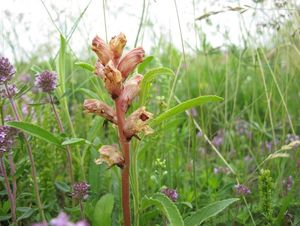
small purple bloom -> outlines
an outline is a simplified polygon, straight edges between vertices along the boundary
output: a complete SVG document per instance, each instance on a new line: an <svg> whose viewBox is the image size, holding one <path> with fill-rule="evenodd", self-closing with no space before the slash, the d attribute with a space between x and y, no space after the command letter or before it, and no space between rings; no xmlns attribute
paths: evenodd
<svg viewBox="0 0 300 226"><path fill-rule="evenodd" d="M35 84L38 88L42 89L42 91L48 93L53 92L57 85L57 73L48 71L44 71L36 77Z"/></svg>
<svg viewBox="0 0 300 226"><path fill-rule="evenodd" d="M10 150L13 144L14 138L16 131L17 130L10 128L12 127L4 126L0 126L0 153L2 153L6 152Z"/></svg>
<svg viewBox="0 0 300 226"><path fill-rule="evenodd" d="M237 135L242 136L248 136L246 137L251 138L252 136L252 134L250 130L249 131L249 126L247 122L243 120L239 119L237 119L235 123L235 130L237 134Z"/></svg>
<svg viewBox="0 0 300 226"><path fill-rule="evenodd" d="M88 198L88 194L90 185L85 182L78 182L74 184L73 185L73 189L72 196L77 199L86 199Z"/></svg>
<svg viewBox="0 0 300 226"><path fill-rule="evenodd" d="M224 143L224 130L218 130L216 135L213 137L212 142L214 146L219 147Z"/></svg>
<svg viewBox="0 0 300 226"><path fill-rule="evenodd" d="M247 187L246 186L241 184L238 184L234 186L235 190L235 192L239 195L247 195L251 194L251 190Z"/></svg>
<svg viewBox="0 0 300 226"><path fill-rule="evenodd" d="M175 189L167 188L165 188L161 190L161 192L171 199L173 202L176 202L178 198L178 194Z"/></svg>
<svg viewBox="0 0 300 226"><path fill-rule="evenodd" d="M230 174L230 169L227 167L214 167L214 174Z"/></svg>
<svg viewBox="0 0 300 226"><path fill-rule="evenodd" d="M11 80L12 76L16 73L16 71L12 64L10 63L8 59L4 57L0 57L0 84L3 84Z"/></svg>
<svg viewBox="0 0 300 226"><path fill-rule="evenodd" d="M286 192L286 194L290 191L294 183L293 177L291 175L285 180L283 180L283 185Z"/></svg>
<svg viewBox="0 0 300 226"><path fill-rule="evenodd" d="M50 221L50 224L54 226L68 226L69 224L69 216L63 212L61 212L58 216Z"/></svg>
<svg viewBox="0 0 300 226"><path fill-rule="evenodd" d="M1 90L1 94L2 98L12 98L18 91L18 90L14 84L10 85L7 85L7 89L3 89Z"/></svg>
<svg viewBox="0 0 300 226"><path fill-rule="evenodd" d="M289 144L296 141L300 141L300 137L298 135L288 134L287 134L285 142L287 144ZM296 145L292 148L296 148L300 145Z"/></svg>

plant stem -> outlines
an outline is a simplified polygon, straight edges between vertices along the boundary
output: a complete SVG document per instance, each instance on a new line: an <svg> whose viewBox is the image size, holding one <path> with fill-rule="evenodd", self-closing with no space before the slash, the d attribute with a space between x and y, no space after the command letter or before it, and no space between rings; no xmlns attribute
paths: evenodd
<svg viewBox="0 0 300 226"><path fill-rule="evenodd" d="M121 107L121 103L117 99L115 102L116 113L118 122L118 126L119 140L122 150L124 157L125 162L124 167L122 170L122 206L123 210L124 226L129 226L131 225L130 204L130 188L129 181L130 159L130 144L126 137L125 136L123 131L125 123L125 113L122 109Z"/></svg>
<svg viewBox="0 0 300 226"><path fill-rule="evenodd" d="M34 189L37 203L41 218L43 222L46 222L42 205L39 192L39 188L37 180L36 168L31 146L25 134L23 133L20 134L23 136L27 149L31 165L31 169L32 177L34 185ZM15 103L12 97L11 96L6 82L5 85L4 83L5 87L7 93L9 97L9 100L10 102L17 121L21 121L21 118L18 111Z"/></svg>
<svg viewBox="0 0 300 226"><path fill-rule="evenodd" d="M16 170L15 165L13 159L12 153L10 150L8 153L9 164L10 166L10 172L12 177L13 191L12 193L13 195L15 206L16 209L16 201L17 185L15 176Z"/></svg>
<svg viewBox="0 0 300 226"><path fill-rule="evenodd" d="M84 220L84 210L82 202L82 200L79 201L81 216L82 220Z"/></svg>
<svg viewBox="0 0 300 226"><path fill-rule="evenodd" d="M71 149L69 145L66 145L67 155L67 159L69 172L69 176L70 178L71 184L74 184L73 168L72 159ZM61 132L62 133L66 132L65 131L61 120L55 107L54 103L53 98L49 92L49 97L50 101L55 117L56 121L58 124L59 128Z"/></svg>
<svg viewBox="0 0 300 226"><path fill-rule="evenodd" d="M9 183L5 167L4 162L2 156L0 158L0 168L4 178L4 183L7 191L10 204L11 209L11 213L14 226L15 225L17 225L16 218L16 209L14 199Z"/></svg>

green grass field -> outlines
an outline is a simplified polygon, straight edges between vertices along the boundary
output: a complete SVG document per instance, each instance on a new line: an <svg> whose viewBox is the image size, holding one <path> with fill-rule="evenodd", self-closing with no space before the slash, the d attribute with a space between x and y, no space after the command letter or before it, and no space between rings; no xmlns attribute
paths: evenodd
<svg viewBox="0 0 300 226"><path fill-rule="evenodd" d="M171 225L175 226L216 225L300 225L300 152L300 106L300 80L299 9L296 4L288 3L282 6L288 12L289 18L279 22L280 27L268 28L270 32L267 42L261 42L265 34L255 34L262 39L256 40L254 34L245 32L243 45L227 44L219 48L213 48L200 28L197 20L193 21L197 44L189 44L184 40L185 34L181 34L184 49L175 45L165 36L158 37L156 45L145 53L144 61L138 65L129 78L138 73L144 75L139 94L128 109L127 116L143 105L154 115L148 123L154 131L150 136L138 133L130 141L130 165L129 170L131 225ZM70 35L63 33L56 39L60 47L58 53L39 58L39 52L32 53L27 61L10 59L17 71L10 81L1 83L1 89L5 89L5 84L15 84L19 91L14 95L1 97L0 104L2 125L8 125L19 130L9 148L0 152L1 163L0 192L0 225L29 225L43 221L43 215L48 223L62 211L70 216L70 221L77 222L84 219L92 226L124 225L122 201L122 172L126 171L117 166L110 167L106 164L95 165L95 160L99 158L99 147L108 144L116 144L124 152L123 146L118 141L119 117L116 125L97 115L85 113L83 105L85 99L98 99L114 107L114 101L107 91L106 84L94 74L94 66L98 57L91 49L92 41L86 40L86 57L82 58L74 53L69 43ZM57 88L51 93L42 92L35 86L35 76L46 70L58 72ZM74 197L74 184L78 182L89 183L88 197ZM136 38L139 47L144 31L152 27L146 26L146 18L150 21L146 6L140 22L140 31ZM13 192L17 187L14 198L16 221L12 217L13 210L7 184ZM166 188L175 189L178 196L175 200L165 195ZM32 176L32 162L27 148L30 143L37 177ZM87 16L83 10L72 31L76 33L76 26L81 23L81 16ZM64 131L59 128L53 105L62 124ZM70 172L68 154L72 161L73 180ZM34 188L37 183L40 196L40 204ZM18 57L18 48L8 49ZM230 38L224 34L225 42L230 43ZM124 54L134 47L126 46ZM14 162L16 171L12 171L11 162ZM6 120L9 114L12 118L10 123ZM0 141L4 148L4 134ZM203 20L209 20L212 15L207 15ZM2 52L0 57L6 57L6 52ZM6 75L2 66L1 76ZM63 226L52 221L51 225ZM11 105L12 101L16 104L16 109ZM283 9L278 6L274 11ZM117 34L105 34L109 37ZM15 117L17 111L20 117Z"/></svg>

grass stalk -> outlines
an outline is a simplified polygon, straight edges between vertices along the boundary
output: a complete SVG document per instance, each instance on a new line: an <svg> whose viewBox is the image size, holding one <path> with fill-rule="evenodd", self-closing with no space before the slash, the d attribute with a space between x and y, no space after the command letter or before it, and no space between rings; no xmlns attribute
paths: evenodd
<svg viewBox="0 0 300 226"><path fill-rule="evenodd" d="M28 139L24 133L21 133L24 139L26 146L29 158L31 165L31 170L34 187L36 201L37 203L40 215L41 218L43 222L47 222L46 221L41 200L40 198L39 187L37 180L37 176L34 158L33 155L32 148L29 142L28 143ZM7 95L8 93L10 103L11 105L17 121L21 121L21 118L17 109L17 107L13 98L11 97L10 92L8 88L7 83L4 84Z"/></svg>

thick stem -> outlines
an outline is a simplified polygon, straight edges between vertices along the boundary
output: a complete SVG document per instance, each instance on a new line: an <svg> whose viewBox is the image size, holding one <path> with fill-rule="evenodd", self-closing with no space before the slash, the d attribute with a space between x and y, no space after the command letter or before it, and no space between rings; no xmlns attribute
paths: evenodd
<svg viewBox="0 0 300 226"><path fill-rule="evenodd" d="M23 136L26 145L29 158L31 165L31 169L32 177L34 185L34 189L37 203L41 218L43 222L46 222L42 205L39 192L39 186L38 186L36 170L35 163L32 152L32 149L30 144L25 134L23 133L20 134ZM5 88L7 93L9 97L9 100L11 104L15 117L17 121L20 121L20 116L15 103L10 94L9 91L7 84L5 82Z"/></svg>
<svg viewBox="0 0 300 226"><path fill-rule="evenodd" d="M69 173L71 184L74 184L73 168L72 159L71 149L69 145L66 146L67 154L67 158ZM49 93L49 97L50 101L55 117L56 121L58 124L60 130L63 134L65 131L62 122L55 107L53 99L51 95Z"/></svg>
<svg viewBox="0 0 300 226"><path fill-rule="evenodd" d="M7 175L3 159L4 158L0 157L0 168L4 178L4 183L7 191L10 204L11 209L11 213L14 226L15 225L17 225L16 218L16 209L14 199L10 186Z"/></svg>
<svg viewBox="0 0 300 226"><path fill-rule="evenodd" d="M124 134L125 116L125 112L122 110L120 102L116 99L115 104L116 112L118 123L119 140L122 150L124 156L125 164L123 169L122 170L122 206L123 210L124 226L129 226L131 225L130 204L130 186L129 181L130 159L130 144Z"/></svg>

